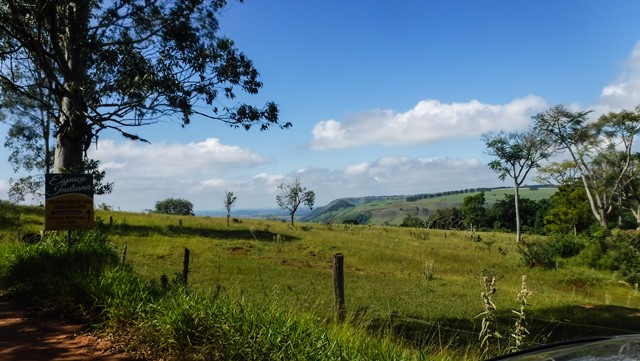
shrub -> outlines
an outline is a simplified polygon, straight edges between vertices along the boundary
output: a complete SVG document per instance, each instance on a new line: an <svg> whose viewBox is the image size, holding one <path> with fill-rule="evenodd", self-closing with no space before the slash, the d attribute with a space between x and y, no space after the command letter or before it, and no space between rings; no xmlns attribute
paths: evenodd
<svg viewBox="0 0 640 361"><path fill-rule="evenodd" d="M536 239L534 240L529 240L518 246L518 251L521 255L526 266L533 267L542 267L546 269L554 268L556 264L555 260L556 254L550 242L543 241L543 240Z"/></svg>
<svg viewBox="0 0 640 361"><path fill-rule="evenodd" d="M524 243L518 247L518 251L521 255L525 264L530 267L542 267L546 269L556 268L558 264L558 260L572 257L577 255L585 248L585 241L579 237L566 234L557 234L546 240L535 239Z"/></svg>
<svg viewBox="0 0 640 361"><path fill-rule="evenodd" d="M640 231L627 231L619 230L613 232L606 240L604 244L606 252L599 264L603 268L620 272L624 279L631 284L640 283Z"/></svg>
<svg viewBox="0 0 640 361"><path fill-rule="evenodd" d="M114 248L108 243L104 234L99 231L95 230L86 232L73 232L72 236L76 241L69 247L67 243L67 232L60 232L49 234L43 241L33 245L16 246L10 249L2 260L0 268L0 288L7 290L20 297L40 304L48 308L56 308L66 311L74 311L91 308L94 300L90 293L91 284L97 280L105 269L116 266L118 262L118 256Z"/></svg>
<svg viewBox="0 0 640 361"><path fill-rule="evenodd" d="M425 226L425 222L418 217L410 215L407 215L403 220L401 224L399 225L402 227L407 227L418 228L423 227Z"/></svg>

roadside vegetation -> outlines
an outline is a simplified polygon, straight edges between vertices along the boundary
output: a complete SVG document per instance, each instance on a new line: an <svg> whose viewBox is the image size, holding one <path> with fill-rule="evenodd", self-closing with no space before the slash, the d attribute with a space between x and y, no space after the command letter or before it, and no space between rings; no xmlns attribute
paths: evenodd
<svg viewBox="0 0 640 361"><path fill-rule="evenodd" d="M628 255L637 251L640 237L635 231L596 231L573 237L531 236L525 247L514 243L511 233L477 231L480 240L470 241L469 232L405 227L299 223L294 227L284 222L245 219L227 226L225 217L217 218L98 211L99 227L91 232L72 234L72 246L68 246L67 232L46 234L41 241L30 245L19 242L17 237L42 228L42 208L18 207L3 202L1 215L20 214L18 223L8 226L13 218L4 216L0 234L0 289L7 294L40 305L42 309L85 320L96 331L119 339L124 347L142 357L197 360L289 359L474 360L555 341L593 336L640 332L636 316L640 300L636 284L638 267ZM341 324L334 322L332 260L335 253L344 254L347 321ZM191 250L188 285L181 282L184 248Z"/></svg>

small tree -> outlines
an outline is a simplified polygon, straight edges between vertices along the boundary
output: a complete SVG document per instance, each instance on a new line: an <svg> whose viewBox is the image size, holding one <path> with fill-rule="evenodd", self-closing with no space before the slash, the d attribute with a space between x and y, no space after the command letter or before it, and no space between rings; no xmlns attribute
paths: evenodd
<svg viewBox="0 0 640 361"><path fill-rule="evenodd" d="M514 180L515 196L516 228L516 242L521 242L521 223L519 211L519 191L527 176L532 169L539 168L541 161L549 158L552 153L552 145L541 133L534 129L530 129L523 132L514 132L510 133L500 132L496 134L492 133L482 135L487 148L487 154L496 158L488 164L490 168L499 174L499 178L503 181L508 177Z"/></svg>
<svg viewBox="0 0 640 361"><path fill-rule="evenodd" d="M174 215L194 215L193 210L193 204L189 201L184 199L176 198L168 198L161 201L156 202L155 209L155 213L167 214Z"/></svg>
<svg viewBox="0 0 640 361"><path fill-rule="evenodd" d="M227 211L227 225L229 228L229 224L231 213L231 209L233 206L237 198L238 197L234 196L233 192L230 192L226 191L225 193L224 204Z"/></svg>
<svg viewBox="0 0 640 361"><path fill-rule="evenodd" d="M291 217L291 224L294 225L294 216L300 205L303 204L307 205L311 210L315 201L315 193L312 191L301 185L299 178L296 178L292 183L283 183L278 186L280 192L276 197L277 204L281 208L288 211Z"/></svg>

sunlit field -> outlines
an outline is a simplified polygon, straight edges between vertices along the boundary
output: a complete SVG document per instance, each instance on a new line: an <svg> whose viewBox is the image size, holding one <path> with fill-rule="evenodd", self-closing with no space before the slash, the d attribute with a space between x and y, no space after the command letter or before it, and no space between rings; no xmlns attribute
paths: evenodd
<svg viewBox="0 0 640 361"><path fill-rule="evenodd" d="M387 319L393 314L397 319L424 323L426 327L449 326L454 330L477 332L480 320L475 317L482 311L481 282L484 276L496 277L498 289L494 299L498 311L508 320L511 309L517 309L516 295L520 289L522 276L527 274L532 295L527 311L540 329L532 337L543 341L570 337L564 332L570 325L574 336L616 333L637 330L635 310L640 304L640 294L631 286L623 283L613 274L565 265L556 270L531 269L523 265L512 234L480 232L481 242L472 242L466 232L373 226L299 223L294 227L282 222L246 219L227 227L225 219L113 213L98 214L108 223L112 219L112 241L120 249L127 245L126 261L140 274L149 279L157 279L163 274L173 277L182 271L184 248L190 249L189 286L208 292L224 292L252 303L275 302L296 311L311 314L324 322L333 318L333 285L332 270L333 256L338 252L344 254L346 304L349 316ZM612 322L611 318L623 317Z"/></svg>
<svg viewBox="0 0 640 361"><path fill-rule="evenodd" d="M493 296L496 331L503 335L501 353L505 351L521 306L516 297L521 290L523 274L527 276L530 295L524 308L527 332L524 344L529 347L551 342L600 335L639 333L638 312L640 296L635 286L624 283L616 274L575 266L571 260L559 262L555 270L525 267L512 234L480 232L480 240L471 241L468 232L379 226L301 223L292 226L287 222L243 219L228 226L225 218L157 215L100 211L97 215L98 221L122 261L144 280L159 285L162 279L178 284L183 271L185 250L189 250L188 288L203 297L223 298L245 310L261 310L262 316L289 319L279 312L299 316L297 327L328 327L330 337L346 337L348 344L366 344L372 354L402 352L403 357L389 356L389 359L439 359L481 359L482 315L485 305L481 296L483 279L495 279L496 292ZM334 256L339 253L344 255L346 324L338 328L335 319L333 279L332 271ZM20 245L18 235L42 228L41 208L28 208L22 227L1 230L0 253ZM370 346L365 339L380 339L383 346ZM185 304L208 302L190 298L176 303Z"/></svg>

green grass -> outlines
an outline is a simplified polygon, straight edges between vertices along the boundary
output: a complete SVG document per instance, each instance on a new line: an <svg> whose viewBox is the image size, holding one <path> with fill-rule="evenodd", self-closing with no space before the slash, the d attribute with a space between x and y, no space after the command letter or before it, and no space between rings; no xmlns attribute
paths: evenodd
<svg viewBox="0 0 640 361"><path fill-rule="evenodd" d="M294 228L280 222L246 220L227 228L224 218L183 218L183 228L169 231L168 226L177 224L179 217L163 217L161 222L149 215L113 214L116 221L126 217L129 231L117 232L114 241L121 246L126 241L128 245L128 261L138 273L149 279L157 279L162 274L172 275L181 270L184 247L191 250L190 287L207 292L220 288L233 297L241 298L250 304L258 305L265 301L278 302L297 312L311 314L324 321L332 319L333 295L331 268L334 253L344 253L345 259L347 308L350 315L364 309L371 319L386 319L393 313L431 323L465 320L466 325L476 329L479 321L474 318L481 310L480 281L483 275L495 275L498 280L497 307L506 315L516 307L515 296L519 290L521 276L527 273L532 294L532 306L526 311L550 321L567 319L564 314L569 306L585 311L572 316L572 323L592 324L591 319L608 318L597 314L610 312L609 306L635 309L639 305L640 297L631 287L618 283L619 279L613 274L573 268L551 271L525 268L522 264L511 234L481 233L482 238L496 240L490 249L484 244L468 242L467 233L436 230L421 230L418 237L416 230L394 227L299 224ZM622 329L639 329L625 312L625 317L614 325ZM163 231L135 234L151 219ZM430 282L422 273L426 261L434 263L434 278ZM284 236L284 241L277 243L273 241L274 234ZM544 337L555 338L552 333ZM599 331L583 331L592 334Z"/></svg>
<svg viewBox="0 0 640 361"><path fill-rule="evenodd" d="M227 359L256 356L257 350L242 350L241 340L260 339L257 348L273 356L290 335L297 335L291 346L307 359L312 359L319 345L343 356L364 350L375 359L478 359L478 335L483 304L480 296L482 276L496 276L498 291L494 297L501 333L507 334L515 319L511 311L520 308L515 297L520 288L521 275L527 274L532 294L526 311L531 344L590 336L640 332L637 313L640 302L640 294L612 273L576 267L567 262L565 268L553 270L531 269L523 266L511 234L481 233L482 239L496 241L491 245L468 241L468 233L378 226L353 226L298 223L295 228L279 221L246 220L228 227L224 218L164 216L100 211L97 215L106 221L110 241L118 255L127 244L126 263L142 280L120 280L118 274L100 279L101 286L118 292L107 292L96 286L92 292L99 295L104 309L114 310L104 314L107 323L117 325L144 315L144 320L137 323L139 337L151 339L150 344L159 343L152 335L170 335L173 341L155 345L176 352L210 352L211 347L235 349L238 354L224 354ZM344 253L346 302L349 324L339 327L333 323L333 293L332 260L336 253ZM156 293L162 274L172 279L182 271L184 248L190 248L189 294L178 293L174 298L160 298ZM204 333L218 337L224 331L239 344L222 346L191 340ZM183 334L187 324L201 325L197 334ZM429 280L424 273L425 263L433 263L433 278ZM15 247L14 242L5 238L0 247ZM176 307L164 307L166 302L175 303ZM215 314L214 321L205 321Z"/></svg>

